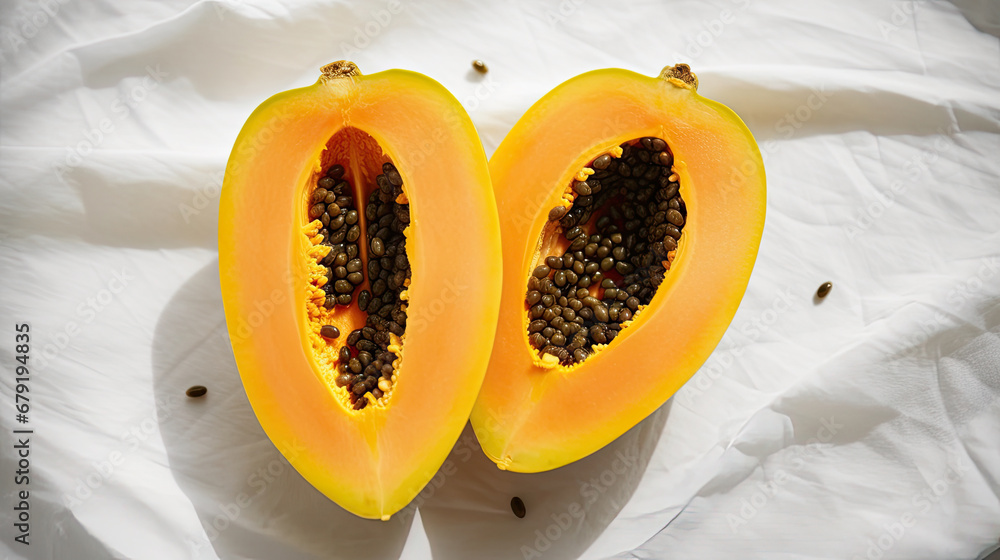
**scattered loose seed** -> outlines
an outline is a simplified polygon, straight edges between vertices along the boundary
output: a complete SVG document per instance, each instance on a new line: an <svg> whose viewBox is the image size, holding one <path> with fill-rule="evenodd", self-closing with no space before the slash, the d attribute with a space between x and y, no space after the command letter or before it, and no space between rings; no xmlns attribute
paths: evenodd
<svg viewBox="0 0 1000 560"><path fill-rule="evenodd" d="M816 296L821 299L826 297L832 289L832 282L826 282L820 285L816 293Z"/></svg>
<svg viewBox="0 0 1000 560"><path fill-rule="evenodd" d="M198 398L206 395L208 391L206 387L200 385L196 385L187 389L185 393L187 397L194 398Z"/></svg>
<svg viewBox="0 0 1000 560"><path fill-rule="evenodd" d="M511 500L510 504L512 511L516 517L520 518L524 518L526 514L526 509L525 505L523 501L520 497L514 496Z"/></svg>
<svg viewBox="0 0 1000 560"><path fill-rule="evenodd" d="M488 72L488 68L485 63L481 60L475 60L472 62L472 66L478 73L484 74Z"/></svg>

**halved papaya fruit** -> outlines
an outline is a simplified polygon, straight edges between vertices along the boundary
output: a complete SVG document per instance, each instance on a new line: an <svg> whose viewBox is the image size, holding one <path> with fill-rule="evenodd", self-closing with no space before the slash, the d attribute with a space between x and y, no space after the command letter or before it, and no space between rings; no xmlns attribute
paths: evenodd
<svg viewBox="0 0 1000 560"><path fill-rule="evenodd" d="M616 68L589 72L565 82L531 107L505 138L489 161L501 222L504 278L496 338L487 376L470 419L484 452L503 470L534 472L556 468L588 455L612 441L662 405L701 366L724 334L746 290L762 234L765 211L765 174L758 146L740 118L726 107L697 94L697 78L686 65L677 65L652 78Z"/></svg>
<svg viewBox="0 0 1000 560"><path fill-rule="evenodd" d="M416 73L395 69L363 77L352 62L328 64L315 85L278 94L261 104L244 124L228 161L220 203L219 251L222 294L232 346L247 396L265 433L305 479L344 508L362 517L385 519L406 505L434 475L463 429L484 376L498 311L501 270L498 220L485 154L473 125L458 101L434 80Z"/></svg>

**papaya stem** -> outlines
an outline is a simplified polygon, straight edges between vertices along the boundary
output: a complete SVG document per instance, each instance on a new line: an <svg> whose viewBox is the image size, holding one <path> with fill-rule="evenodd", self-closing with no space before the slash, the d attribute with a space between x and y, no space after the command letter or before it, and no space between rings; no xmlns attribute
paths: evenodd
<svg viewBox="0 0 1000 560"><path fill-rule="evenodd" d="M698 78L691 70L689 65L681 63L674 66L669 66L662 68L659 78L666 80L676 86L696 91L698 86Z"/></svg>
<svg viewBox="0 0 1000 560"><path fill-rule="evenodd" d="M322 76L325 79L343 78L350 77L360 76L361 73L356 64L350 61L341 60L326 65L321 68Z"/></svg>

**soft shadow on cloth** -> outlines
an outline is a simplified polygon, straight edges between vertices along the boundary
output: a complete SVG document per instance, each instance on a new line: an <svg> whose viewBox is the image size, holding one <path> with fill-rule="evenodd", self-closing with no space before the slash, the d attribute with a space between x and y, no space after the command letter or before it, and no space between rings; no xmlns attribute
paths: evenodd
<svg viewBox="0 0 1000 560"><path fill-rule="evenodd" d="M399 558L418 507L435 559L510 558L536 553L553 559L578 557L603 531L635 492L669 413L670 402L603 450L558 470L530 475L500 471L482 452L468 425L441 469L415 500L387 522L359 519L319 493L290 466L260 428L241 385L226 330L218 278L218 264L216 260L192 276L171 299L157 323L153 352L156 399L174 403L158 416L171 472L197 512L206 535L188 544L193 553L210 546L220 558L253 557L296 558ZM178 399L190 385L208 386L208 395L200 399ZM509 505L514 495L523 498L529 512L522 520L514 516Z"/></svg>
<svg viewBox="0 0 1000 560"><path fill-rule="evenodd" d="M319 558L368 559L399 558L411 524L361 519L337 506L303 479L272 444L257 421L242 386L228 339L219 285L217 260L192 276L171 299L157 323L153 348L154 388L157 399L177 404L157 414L171 472L196 511L206 534L188 544L193 554L210 546L220 558L278 558L290 560ZM207 386L209 392L204 398L176 400L188 387L198 384Z"/></svg>

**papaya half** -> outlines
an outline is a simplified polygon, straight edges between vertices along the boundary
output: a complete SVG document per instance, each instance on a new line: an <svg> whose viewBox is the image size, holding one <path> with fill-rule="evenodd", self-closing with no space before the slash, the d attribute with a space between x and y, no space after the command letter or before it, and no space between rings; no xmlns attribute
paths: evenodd
<svg viewBox="0 0 1000 560"><path fill-rule="evenodd" d="M498 326L487 374L470 419L483 450L500 468L520 472L544 471L566 465L603 447L657 409L687 381L713 351L733 318L748 283L762 234L765 212L765 174L760 152L749 130L731 109L697 94L697 77L681 63L652 78L620 69L595 70L564 82L531 107L502 141L489 162L500 219L504 273Z"/></svg>
<svg viewBox="0 0 1000 560"><path fill-rule="evenodd" d="M440 467L465 425L484 375L495 330L501 280L499 226L485 153L470 119L457 100L432 78L399 69L363 76L352 62L328 64L316 84L278 94L262 103L247 120L236 141L227 166L220 203L219 248L221 287L232 347L246 394L265 433L304 479L348 511L366 518L387 519L415 497Z"/></svg>

